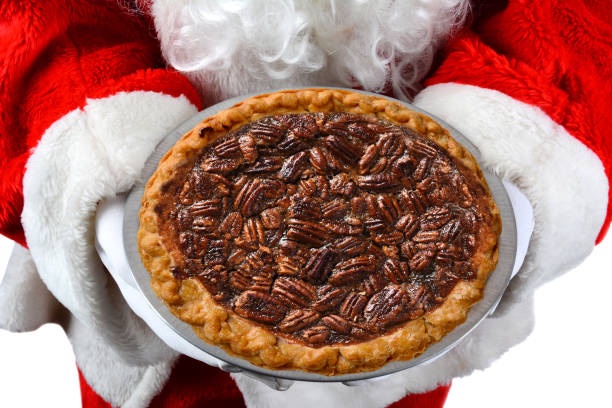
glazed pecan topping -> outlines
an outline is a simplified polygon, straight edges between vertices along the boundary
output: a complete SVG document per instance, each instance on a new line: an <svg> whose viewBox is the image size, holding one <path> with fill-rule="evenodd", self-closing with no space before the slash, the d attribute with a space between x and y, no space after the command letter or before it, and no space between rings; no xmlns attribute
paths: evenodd
<svg viewBox="0 0 612 408"><path fill-rule="evenodd" d="M370 339L437 307L458 281L473 279L475 272L470 260L478 245L478 230L485 219L475 206L480 196L450 157L435 144L409 130L370 116L341 113L306 113L269 116L231 132L203 149L193 168L168 192L167 207L172 231L176 231L176 248L183 258L171 269L177 279L198 278L216 301L243 317L267 327L280 336L315 347L327 344L345 344Z"/></svg>

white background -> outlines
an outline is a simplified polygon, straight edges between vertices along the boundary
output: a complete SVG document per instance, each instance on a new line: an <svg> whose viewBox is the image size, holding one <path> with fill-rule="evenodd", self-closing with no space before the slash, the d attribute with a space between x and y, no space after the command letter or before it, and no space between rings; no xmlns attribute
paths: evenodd
<svg viewBox="0 0 612 408"><path fill-rule="evenodd" d="M582 265L541 289L536 296L536 326L532 335L523 343L510 350L488 369L454 381L445 408L566 407L612 407L612 376L609 371L612 366L612 336L610 328L612 324L612 232ZM0 407L49 407L68 408L80 406L80 400L75 362L69 345L60 327L47 325L34 332L17 334L0 330ZM11 242L0 236L0 280L3 275L12 246Z"/></svg>

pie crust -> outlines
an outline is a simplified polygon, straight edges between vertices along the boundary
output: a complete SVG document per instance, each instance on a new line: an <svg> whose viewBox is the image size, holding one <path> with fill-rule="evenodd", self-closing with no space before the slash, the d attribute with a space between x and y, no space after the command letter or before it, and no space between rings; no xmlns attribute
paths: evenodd
<svg viewBox="0 0 612 408"><path fill-rule="evenodd" d="M199 338L266 369L295 369L326 375L335 375L376 370L389 362L415 358L465 320L472 305L482 298L487 277L496 268L501 219L479 166L473 156L433 119L387 98L338 89L305 89L281 91L249 98L202 121L178 141L161 160L145 188L141 206L138 245L143 264L151 276L151 286L173 314L191 326Z"/></svg>

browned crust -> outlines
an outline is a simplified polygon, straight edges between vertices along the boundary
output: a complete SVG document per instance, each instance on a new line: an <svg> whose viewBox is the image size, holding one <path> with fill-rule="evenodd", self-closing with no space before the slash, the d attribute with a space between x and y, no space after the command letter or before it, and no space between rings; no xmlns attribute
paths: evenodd
<svg viewBox="0 0 612 408"><path fill-rule="evenodd" d="M154 208L161 198L162 186L177 175L178 169L193 162L201 149L227 133L248 123L273 113L325 112L348 112L358 114L373 114L380 118L411 129L437 143L459 162L488 193L488 186L476 161L468 151L451 137L448 131L426 115L411 110L403 105L384 98L342 90L318 89L284 91L252 97L203 121L180 139L161 160L157 169L146 185L140 213L141 226L137 238L143 264L150 273L152 289L166 304L174 315L191 325L199 337L259 366L274 369L296 369L328 375L333 375L375 370L389 362L415 358L465 320L472 305L482 298L486 280L497 264L497 244L502 225L498 209L489 194L489 204L492 222L482 232L473 262L477 267L477 277L470 282L460 281L439 307L381 337L352 345L336 345L314 348L299 344L292 343L218 305L201 283L195 279L177 280L170 271L172 260L162 241Z"/></svg>

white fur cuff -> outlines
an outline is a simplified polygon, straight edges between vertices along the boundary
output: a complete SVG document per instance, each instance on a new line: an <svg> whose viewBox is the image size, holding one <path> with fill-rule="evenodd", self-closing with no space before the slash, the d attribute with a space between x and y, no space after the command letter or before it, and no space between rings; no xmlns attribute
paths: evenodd
<svg viewBox="0 0 612 408"><path fill-rule="evenodd" d="M99 259L94 246L94 215L98 200L129 190L139 175L146 159L160 140L176 126L195 114L197 109L183 96L177 97L151 92L139 91L119 94L100 99L88 100L86 107L69 112L48 128L29 160L24 180L24 205L22 220L29 248L41 278L52 293L80 322L84 328L80 333L88 333L88 341L81 340L79 344L106 344L113 352L100 352L96 348L76 347L77 361L90 385L108 401L119 403L130 397L133 390L120 388L110 389L104 384L120 383L139 384L141 379L128 377L145 372L136 366L165 364L176 356L130 309ZM156 393L158 389L142 389L138 388L146 400ZM160 386L158 381L149 383L148 387Z"/></svg>

